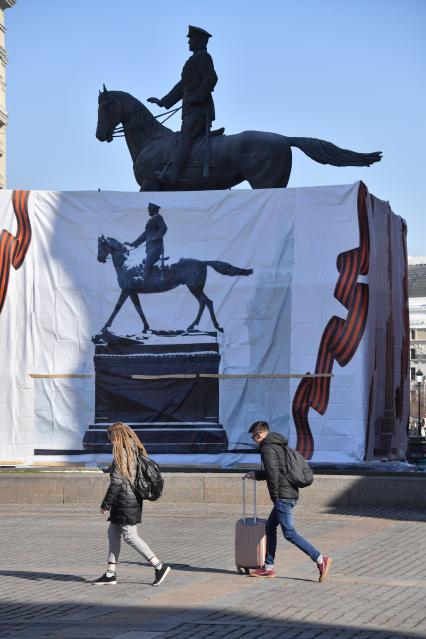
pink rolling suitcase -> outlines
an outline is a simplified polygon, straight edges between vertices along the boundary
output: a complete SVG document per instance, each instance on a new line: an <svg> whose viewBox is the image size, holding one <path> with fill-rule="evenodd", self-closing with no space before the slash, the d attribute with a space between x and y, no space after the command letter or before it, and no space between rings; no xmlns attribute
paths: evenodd
<svg viewBox="0 0 426 639"><path fill-rule="evenodd" d="M237 521L235 531L235 561L238 573L240 574L244 573L249 574L249 569L254 569L262 567L264 563L266 551L266 545L265 526L266 520L256 517L256 480L254 480L254 493L253 518L246 517L246 481L243 477L243 518Z"/></svg>

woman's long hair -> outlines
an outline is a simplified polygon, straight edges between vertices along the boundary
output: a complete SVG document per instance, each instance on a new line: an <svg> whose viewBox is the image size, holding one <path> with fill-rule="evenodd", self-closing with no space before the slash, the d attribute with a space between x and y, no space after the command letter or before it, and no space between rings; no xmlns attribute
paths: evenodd
<svg viewBox="0 0 426 639"><path fill-rule="evenodd" d="M114 460L121 475L129 481L132 482L132 473L136 466L136 451L140 451L142 455L147 456L147 452L145 448L134 431L127 425L120 421L111 425L108 429L108 436L112 444L112 451Z"/></svg>

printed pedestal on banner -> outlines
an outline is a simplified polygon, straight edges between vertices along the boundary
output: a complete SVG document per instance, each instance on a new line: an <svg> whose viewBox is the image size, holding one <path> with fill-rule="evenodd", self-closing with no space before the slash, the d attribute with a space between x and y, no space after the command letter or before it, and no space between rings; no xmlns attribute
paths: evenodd
<svg viewBox="0 0 426 639"><path fill-rule="evenodd" d="M0 191L0 357L11 365L0 374L0 460L32 459L51 454L67 458L108 453L107 426L119 419L133 426L150 451L162 462L212 464L222 467L246 463L256 451L247 432L252 422L263 418L313 462L343 464L404 458L408 412L408 325L406 225L385 203L370 195L362 183L342 186L283 189L159 193ZM154 217L148 217L148 201L160 206Z"/></svg>
<svg viewBox="0 0 426 639"><path fill-rule="evenodd" d="M158 336L151 345L152 336L147 336L133 344L129 338L123 343L96 345L94 358L95 376L95 421L84 434L83 445L85 450L93 452L110 452L111 445L107 437L107 427L117 421L124 421L133 428L152 453L212 453L225 452L227 448L226 432L219 423L219 387L217 378L199 377L200 373L218 375L220 358L216 332L197 336L187 332L178 338L165 335L162 342Z"/></svg>

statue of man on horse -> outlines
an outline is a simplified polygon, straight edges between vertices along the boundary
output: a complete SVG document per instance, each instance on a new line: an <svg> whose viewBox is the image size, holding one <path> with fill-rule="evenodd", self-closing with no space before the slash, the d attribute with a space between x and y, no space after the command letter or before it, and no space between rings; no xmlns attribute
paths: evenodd
<svg viewBox="0 0 426 639"><path fill-rule="evenodd" d="M179 179L187 162L193 141L204 132L206 136L206 154L208 159L209 132L211 124L215 117L214 103L211 95L218 80L213 64L213 60L207 50L207 44L211 34L203 29L190 25L188 29L188 45L192 54L183 67L180 81L161 99L154 97L148 98L148 102L154 103L161 107L170 108L182 99L182 125L176 148L171 161L160 171L156 172L158 179L167 186L169 184L175 184Z"/></svg>
<svg viewBox="0 0 426 639"><path fill-rule="evenodd" d="M188 34L190 50L192 54L183 67L181 79L170 92L161 99L150 97L149 101L167 109L182 99L182 122L180 134L171 130L155 116L137 98L123 91L108 91L105 84L98 97L98 120L96 130L96 138L102 142L112 142L115 137L124 137L131 157L134 176L142 192L171 191L222 190L231 188L247 180L252 189L285 188L289 181L292 164L292 147L298 148L314 161L335 166L369 166L381 160L381 152L362 153L339 147L325 140L306 137L291 137L267 131L248 130L231 135L223 135L224 130L210 131L210 126L215 117L212 93L217 81L212 59L207 50L207 44L211 35L202 29L190 25ZM205 146L202 134L205 130Z"/></svg>
<svg viewBox="0 0 426 639"><path fill-rule="evenodd" d="M148 205L149 218L146 224L144 232L134 241L130 243L126 242L125 244L134 248L145 242L146 246L146 258L144 264L143 277L146 281L150 276L154 265L161 257L161 267L164 267L164 247L163 238L167 231L167 227L162 216L159 212L161 207L158 205L150 202Z"/></svg>

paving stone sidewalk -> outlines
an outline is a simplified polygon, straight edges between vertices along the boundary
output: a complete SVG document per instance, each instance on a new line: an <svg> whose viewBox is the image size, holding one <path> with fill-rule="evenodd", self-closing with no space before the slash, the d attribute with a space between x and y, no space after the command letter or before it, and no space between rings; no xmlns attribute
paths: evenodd
<svg viewBox="0 0 426 639"><path fill-rule="evenodd" d="M123 542L117 586L94 587L90 582L104 572L107 544L107 524L96 509L55 506L2 506L0 581L0 639L217 639L279 639L397 639L426 636L426 556L425 513L367 509L362 510L296 509L296 528L324 553L332 554L334 562L330 578L319 585L317 567L298 550L279 537L276 579L260 580L237 575L234 563L234 525L239 515L237 507L219 504L197 505L164 505L160 503L145 505L140 534L163 560L173 565L173 572L159 588L152 588L153 569ZM266 516L268 511L262 508L259 516Z"/></svg>

